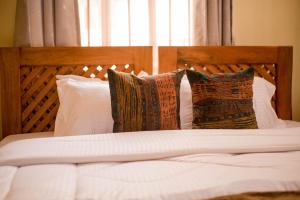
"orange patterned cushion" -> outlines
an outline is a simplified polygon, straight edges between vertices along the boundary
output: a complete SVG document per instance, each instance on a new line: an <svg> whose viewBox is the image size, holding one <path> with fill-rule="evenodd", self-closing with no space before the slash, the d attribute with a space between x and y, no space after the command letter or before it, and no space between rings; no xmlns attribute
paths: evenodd
<svg viewBox="0 0 300 200"><path fill-rule="evenodd" d="M163 130L180 129L180 125L179 108L180 104L179 99L179 91L181 79L185 71L167 73L153 76L147 76L140 78L130 74L121 72L116 72L112 70L108 70L108 74L111 97L112 113L114 121L114 132L144 131L145 130Z"/></svg>
<svg viewBox="0 0 300 200"><path fill-rule="evenodd" d="M257 128L257 124L255 114L253 108L253 94L252 87L254 75L254 69L251 67L243 71L237 73L233 73L209 75L204 74L204 73L187 70L187 74L192 90L193 112L193 129L210 129L214 128L233 129Z"/></svg>

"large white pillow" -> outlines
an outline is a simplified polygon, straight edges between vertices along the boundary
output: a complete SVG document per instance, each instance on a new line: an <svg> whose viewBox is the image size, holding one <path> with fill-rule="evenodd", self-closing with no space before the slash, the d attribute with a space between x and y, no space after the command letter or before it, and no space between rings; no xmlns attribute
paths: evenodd
<svg viewBox="0 0 300 200"><path fill-rule="evenodd" d="M284 126L284 122L278 118L278 117L275 111L272 106L271 101L272 98L275 92L276 88L274 85L262 78L258 77L254 77L253 88L253 106L255 113L258 126L258 128L263 129L275 128L279 128Z"/></svg>
<svg viewBox="0 0 300 200"><path fill-rule="evenodd" d="M111 113L110 94L109 87L110 86L106 83L95 81L81 81L73 79L64 79L62 80L57 80L57 88L60 104L56 119L55 124L54 136L79 135L86 134L90 134L111 133L113 129L113 121Z"/></svg>
<svg viewBox="0 0 300 200"><path fill-rule="evenodd" d="M275 92L275 86L264 79L259 77L254 77L253 88L253 106L255 113L258 126L259 129L265 129L277 127L281 127L284 125L282 121L278 119L278 118L271 104L271 99ZM182 80L181 84L180 97L180 105L181 129L192 129L193 112L192 105L192 94L190 85L185 74Z"/></svg>
<svg viewBox="0 0 300 200"><path fill-rule="evenodd" d="M111 110L111 101L108 81L103 81L97 78L86 78L81 76L71 75L57 75L57 88L60 104L58 112L56 117L55 124L54 136L80 135L89 134L96 134L109 133L113 132L113 120ZM148 75L146 72L142 71L138 74L139 77Z"/></svg>

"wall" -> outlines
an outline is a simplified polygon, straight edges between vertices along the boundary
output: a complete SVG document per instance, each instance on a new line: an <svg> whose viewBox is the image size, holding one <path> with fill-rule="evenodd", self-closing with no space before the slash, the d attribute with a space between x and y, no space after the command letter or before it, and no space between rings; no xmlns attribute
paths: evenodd
<svg viewBox="0 0 300 200"><path fill-rule="evenodd" d="M13 46L13 40L15 19L16 5L16 1L18 0L0 0L0 47L8 47ZM1 123L2 119L1 112L0 113L0 140L2 137L2 128ZM0 103L1 106L1 101Z"/></svg>
<svg viewBox="0 0 300 200"><path fill-rule="evenodd" d="M300 0L233 0L233 38L236 45L289 45L293 46L294 57L293 64L293 79L292 94L293 119L300 121L300 43Z"/></svg>
<svg viewBox="0 0 300 200"><path fill-rule="evenodd" d="M0 43L0 47L5 47L14 45L13 44L13 38L14 32L15 16L16 4L16 0L0 0Z"/></svg>

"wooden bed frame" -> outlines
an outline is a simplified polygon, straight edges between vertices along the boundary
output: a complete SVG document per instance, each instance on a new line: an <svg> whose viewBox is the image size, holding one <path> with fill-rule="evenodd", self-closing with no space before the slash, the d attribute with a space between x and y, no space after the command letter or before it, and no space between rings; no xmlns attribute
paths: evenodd
<svg viewBox="0 0 300 200"><path fill-rule="evenodd" d="M178 69L184 69L189 68L193 70L200 71L210 74L219 73L227 73L240 71L250 66L253 66L255 70L255 75L262 77L276 86L276 92L272 100L272 104L279 118L287 120L292 120L291 94L292 76L293 48L281 46L276 47L230 46L215 47L209 46L197 46L193 47L159 47L159 73L162 73Z"/></svg>
<svg viewBox="0 0 300 200"><path fill-rule="evenodd" d="M13 134L36 132L50 131L54 130L55 119L59 104L56 88L55 75L62 74L70 74L81 75L87 77L94 76L105 80L107 76L106 72L108 68L112 68L121 71L138 74L142 69L152 75L152 47L65 47L63 48L0 48L1 87L2 113L2 123L3 137Z"/></svg>
<svg viewBox="0 0 300 200"><path fill-rule="evenodd" d="M65 47L61 48L0 48L1 91L2 109L2 123L3 137L14 134L34 132L53 131L55 119L59 104L56 90L55 75L60 74L73 74L88 77L94 76L105 80L107 68L112 68L117 70L136 74L143 70L152 75L152 47ZM159 47L159 72L161 73L182 68L190 68L208 73L229 72L233 72L238 71L252 65L255 67L257 74L276 85L277 90L273 103L279 117L283 119L292 119L291 99L292 55L292 47Z"/></svg>

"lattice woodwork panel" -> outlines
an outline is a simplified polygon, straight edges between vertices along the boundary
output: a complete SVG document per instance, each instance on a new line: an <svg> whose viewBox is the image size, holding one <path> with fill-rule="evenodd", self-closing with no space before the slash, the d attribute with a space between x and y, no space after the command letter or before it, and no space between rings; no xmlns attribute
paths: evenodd
<svg viewBox="0 0 300 200"><path fill-rule="evenodd" d="M115 65L93 65L85 66L87 65L65 66L21 66L20 76L22 113L22 132L25 133L33 132L52 131L54 130L55 120L56 114L58 110L59 104L56 85L56 75L68 75L66 74L78 75L90 78L99 78L103 80L107 80L107 69L110 68L117 71L121 71L134 74L134 66L130 64L117 64Z"/></svg>
<svg viewBox="0 0 300 200"><path fill-rule="evenodd" d="M209 74L224 73L232 73L240 71L245 69L249 67L250 65L248 64L234 64L214 65L209 65L189 64L184 64L180 65L180 63L177 68L180 69L189 69ZM252 65L254 64L251 65L255 70L255 76L258 76L263 78L275 85L276 85L275 80L276 82L276 65L274 64L258 64ZM272 99L272 105L275 110L276 107L276 94L275 94Z"/></svg>

